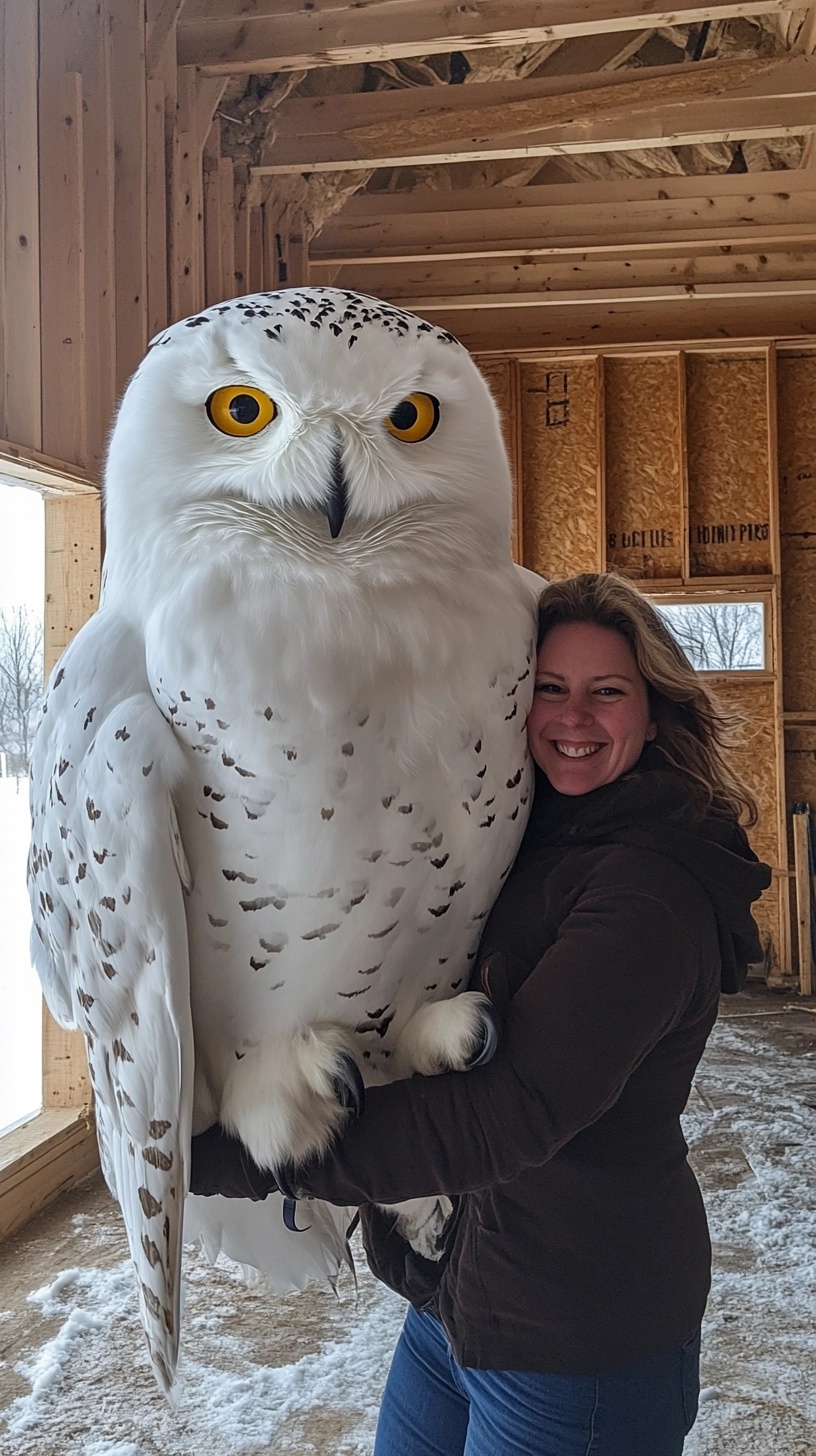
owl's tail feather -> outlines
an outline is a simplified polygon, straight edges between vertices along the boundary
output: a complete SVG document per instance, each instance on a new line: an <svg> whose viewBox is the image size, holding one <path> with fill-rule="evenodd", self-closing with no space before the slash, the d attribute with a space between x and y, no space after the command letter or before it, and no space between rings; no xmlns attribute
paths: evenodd
<svg viewBox="0 0 816 1456"><path fill-rule="evenodd" d="M271 1194L262 1201L188 1195L185 1207L185 1242L200 1240L209 1259L215 1263L220 1253L236 1263L252 1268L272 1293L283 1293L303 1289L311 1282L326 1283L336 1290L341 1269L346 1266L354 1277L354 1260L349 1244L350 1229L355 1217L356 1210L307 1199L299 1201L298 1232L293 1232L284 1224L283 1201L280 1194Z"/></svg>

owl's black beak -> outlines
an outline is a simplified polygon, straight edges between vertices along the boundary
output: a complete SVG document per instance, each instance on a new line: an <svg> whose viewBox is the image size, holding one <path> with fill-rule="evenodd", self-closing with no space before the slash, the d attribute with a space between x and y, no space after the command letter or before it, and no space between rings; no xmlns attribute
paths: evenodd
<svg viewBox="0 0 816 1456"><path fill-rule="evenodd" d="M332 539L336 539L341 531L348 510L348 489L340 447L334 450L328 498L324 507Z"/></svg>

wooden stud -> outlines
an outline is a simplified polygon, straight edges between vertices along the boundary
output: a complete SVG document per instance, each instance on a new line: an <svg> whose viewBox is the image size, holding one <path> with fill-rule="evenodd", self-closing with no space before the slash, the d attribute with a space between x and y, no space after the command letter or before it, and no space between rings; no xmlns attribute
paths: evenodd
<svg viewBox="0 0 816 1456"><path fill-rule="evenodd" d="M816 708L816 682L813 675L816 656L816 622L813 605L816 600L816 502L812 485L816 477L816 354L785 353L777 356L778 393L778 451L781 573L784 608L782 620L782 666L785 689L785 710L810 711ZM812 790L800 795L816 801L816 782Z"/></svg>
<svg viewBox="0 0 816 1456"><path fill-rule="evenodd" d="M37 108L38 63L38 16L36 6L5 3L2 10L2 52L0 58L2 77L2 263L0 269L2 284L3 373L0 388L2 396L0 433L19 444L39 451L42 447L40 328L40 253L38 125Z"/></svg>
<svg viewBox="0 0 816 1456"><path fill-rule="evenodd" d="M47 676L69 642L98 605L100 581L100 496L95 494L47 496L45 500L45 562L44 669ZM44 1007L43 1036L43 1103L45 1110L90 1106L91 1097L84 1040L79 1032L66 1032L55 1023Z"/></svg>
<svg viewBox="0 0 816 1456"><path fill-rule="evenodd" d="M685 351L677 352L677 406L679 423L681 538L682 547L681 564L681 573L684 583L690 579L690 538L687 407Z"/></svg>
<svg viewBox="0 0 816 1456"><path fill-rule="evenodd" d="M45 568L46 590L44 642L44 669L46 678L60 656L79 629L98 607L100 582L100 494L94 491L80 494L47 495L45 499Z"/></svg>
<svg viewBox="0 0 816 1456"><path fill-rule="evenodd" d="M302 218L298 218L295 225L296 230L289 235L287 256L288 264L288 286L306 287L310 280L309 257L308 243L305 237Z"/></svg>
<svg viewBox="0 0 816 1456"><path fill-rule="evenodd" d="M260 292L263 287L263 222L262 211L259 206L254 206L249 209L249 265L248 292L253 293Z"/></svg>
<svg viewBox="0 0 816 1456"><path fill-rule="evenodd" d="M170 136L171 165L168 194L170 205L170 311L172 321L197 313L202 301L202 291L199 285L203 236L203 206L201 160L198 142L198 98L195 72L188 68L180 68L177 75L177 91L174 109L168 106L167 114L171 123Z"/></svg>
<svg viewBox="0 0 816 1456"><path fill-rule="evenodd" d="M133 5L132 0L105 0L111 33L111 85L115 155L114 178L114 263L116 290L116 393L121 393L144 354L147 344L147 212L146 205L147 139L145 69L145 21L142 7Z"/></svg>
<svg viewBox="0 0 816 1456"><path fill-rule="evenodd" d="M222 193L220 174L221 156L220 121L216 118L211 127L202 157L203 186L204 256L204 304L209 306L222 300L223 263L222 250L222 230L220 212Z"/></svg>
<svg viewBox="0 0 816 1456"><path fill-rule="evenodd" d="M234 233L234 285L233 292L235 296L246 295L249 290L250 253L250 210L248 196L248 185L245 179L236 173L234 191L233 227Z"/></svg>
<svg viewBox="0 0 816 1456"><path fill-rule="evenodd" d="M43 403L43 448L45 452L79 466L86 464L87 440L87 364L85 326L85 294L83 180L83 108L81 75L63 68L58 31L46 37L48 28L41 32L40 134L49 136L49 145L40 152L41 292L41 320Z"/></svg>
<svg viewBox="0 0 816 1456"><path fill-rule="evenodd" d="M171 144L172 128L168 121L168 112L172 121L176 83L175 51L171 41L166 44L146 78L145 149L145 195L150 204L146 207L145 230L147 306L146 334L149 341L165 328L170 319L169 272L168 152Z"/></svg>
<svg viewBox="0 0 816 1456"><path fill-rule="evenodd" d="M220 292L221 299L230 299L242 291L236 285L234 206L235 190L234 165L232 159L222 155L219 166L219 180L221 195L219 211L221 231L221 245L220 249L222 272L222 280Z"/></svg>
<svg viewBox="0 0 816 1456"><path fill-rule="evenodd" d="M114 254L114 145L111 85L111 37L100 6L77 5L76 54L71 59L72 68L82 73L83 137L84 284L87 385L86 398L87 462L97 479L101 478L107 439L116 403L115 373L116 355Z"/></svg>
<svg viewBox="0 0 816 1456"><path fill-rule="evenodd" d="M809 996L813 995L813 949L811 929L812 885L809 834L810 808L808 803L799 802L793 805L793 829L796 901L799 960L799 986L802 995Z"/></svg>

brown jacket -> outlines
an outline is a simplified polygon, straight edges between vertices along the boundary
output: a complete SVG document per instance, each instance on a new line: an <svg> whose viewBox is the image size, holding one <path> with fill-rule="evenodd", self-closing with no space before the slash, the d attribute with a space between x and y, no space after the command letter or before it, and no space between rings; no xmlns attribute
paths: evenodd
<svg viewBox="0 0 816 1456"><path fill-rule="evenodd" d="M324 1162L297 1173L301 1189L338 1204L373 1204L438 1193L457 1196L447 1255L440 1265L424 1264L394 1235L392 1217L373 1208L363 1211L367 1248L373 1270L418 1305L436 1309L461 1365L588 1374L677 1347L695 1332L703 1313L710 1281L710 1246L701 1195L687 1159L680 1118L724 988L734 992L761 951L749 907L771 880L733 821L699 814L689 783L648 748L635 771L590 795L566 800L542 784L521 853L487 924L479 972L505 1022L500 1048L491 1064L470 1073L421 1078L369 1090L365 1111Z"/></svg>

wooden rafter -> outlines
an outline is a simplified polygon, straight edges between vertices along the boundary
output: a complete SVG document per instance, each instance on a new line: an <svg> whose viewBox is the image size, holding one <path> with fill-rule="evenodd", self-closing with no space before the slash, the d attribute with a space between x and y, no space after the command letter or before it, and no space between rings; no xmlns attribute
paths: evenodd
<svg viewBox="0 0 816 1456"><path fill-rule="evenodd" d="M366 265L461 258L566 255L575 251L609 255L634 248L656 252L679 246L781 246L784 239L806 242L813 238L816 215L816 175L798 171L783 175L778 172L596 183L579 183L519 188L465 189L441 195L422 188L403 194L362 193L352 198L311 243L313 264Z"/></svg>
<svg viewBox="0 0 816 1456"><path fill-rule="evenodd" d="M696 340L721 347L730 340L750 341L795 339L811 341L816 332L816 297L787 299L761 299L732 306L727 299L708 300L704 307L689 305L687 300L654 300L650 306L621 302L600 307L598 303L542 309L455 310L429 314L435 323L451 330L470 350L507 352L509 340L513 350L544 351L642 345L659 347Z"/></svg>
<svg viewBox="0 0 816 1456"><path fill-rule="evenodd" d="M409 266L369 267L363 275L365 290L394 302L414 306L417 299L441 298L448 307L454 297L481 298L483 307L510 306L508 299L518 299L528 306L545 306L556 299L589 294L602 300L619 290L628 298L663 287L681 290L690 297L705 296L708 290L740 286L748 297L765 296L784 284L796 291L816 289L816 244L812 236L794 249L775 248L739 251L714 244L705 249L695 245L686 253L678 242L671 251L654 253L633 247L606 254L588 253L513 261L484 259L440 263L438 259ZM338 286L352 286L361 276L342 269L337 278Z"/></svg>
<svg viewBox="0 0 816 1456"><path fill-rule="evenodd" d="M319 102L290 102L280 108L280 125L271 161L256 169L263 175L303 171L337 171L358 167L411 166L448 162L622 150L808 133L816 128L816 61L798 57L784 60L713 62L607 76L599 87L597 76L516 83L480 86L479 107L473 107L477 88L421 88Z"/></svg>
<svg viewBox="0 0 816 1456"><path fill-rule="evenodd" d="M734 308L760 300L816 300L816 278L802 280L740 283L669 285L588 289L539 292L456 294L445 296L414 297L403 301L420 315L466 311L537 309L592 306L597 307L650 305L684 302L690 307L715 301L725 302Z"/></svg>
<svg viewBox="0 0 816 1456"><path fill-rule="evenodd" d="M469 86L423 86L384 91L355 92L285 100L275 113L277 144L294 140L317 144L338 135L374 146L398 132L404 145L432 140L463 141L479 136L499 137L606 115L611 108L623 105L647 106L654 102L695 104L718 97L770 99L813 94L816 89L816 64L803 56L731 59L608 72L589 71L525 80L483 82Z"/></svg>
<svg viewBox="0 0 816 1456"><path fill-rule="evenodd" d="M535 3L519 3L515 0L473 0L467 5L440 4L437 0L415 0L410 5L378 0L363 5L346 0L321 0L320 5L298 6L291 0L187 0L179 25L179 64L196 66L212 74L258 73L366 62L554 40L599 34L790 10L792 0L716 0L712 3L668 6L657 0L539 0Z"/></svg>

